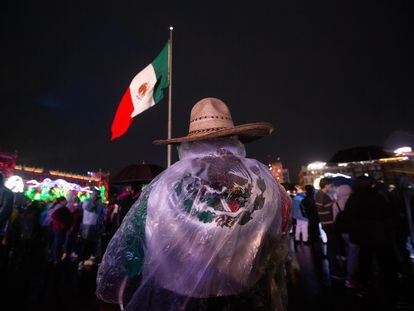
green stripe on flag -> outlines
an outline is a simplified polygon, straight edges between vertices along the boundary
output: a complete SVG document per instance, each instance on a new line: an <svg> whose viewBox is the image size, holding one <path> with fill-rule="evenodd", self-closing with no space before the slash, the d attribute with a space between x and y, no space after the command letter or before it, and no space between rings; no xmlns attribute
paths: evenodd
<svg viewBox="0 0 414 311"><path fill-rule="evenodd" d="M152 63L155 73L157 81L154 90L153 97L155 104L162 100L164 96L163 89L167 88L169 84L168 77L168 43L166 43L160 54L156 57Z"/></svg>

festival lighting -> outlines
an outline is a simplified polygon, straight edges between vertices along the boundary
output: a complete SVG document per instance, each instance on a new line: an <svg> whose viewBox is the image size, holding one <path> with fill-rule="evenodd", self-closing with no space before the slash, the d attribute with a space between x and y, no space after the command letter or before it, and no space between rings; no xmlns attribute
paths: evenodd
<svg viewBox="0 0 414 311"><path fill-rule="evenodd" d="M77 174L68 173L57 171L52 170L48 172L50 175L55 176L70 178L83 180L94 181L98 181L101 179L94 177L90 176L86 176Z"/></svg>
<svg viewBox="0 0 414 311"><path fill-rule="evenodd" d="M50 178L46 178L41 182L32 179L26 183L27 189L24 193L26 197L32 200L42 200L40 201L52 200L59 197L68 197L69 192L73 191L81 201L87 200L90 196L91 191L89 187L82 187L74 183L70 183L63 179L51 180ZM101 195L104 199L106 197Z"/></svg>
<svg viewBox="0 0 414 311"><path fill-rule="evenodd" d="M408 146L402 146L404 147L400 147L394 150L394 153L397 155L402 155L407 153L411 153L412 152L412 148Z"/></svg>
<svg viewBox="0 0 414 311"><path fill-rule="evenodd" d="M404 161L409 159L408 157L404 156L400 156L398 157L382 158L378 160L380 163L395 162Z"/></svg>
<svg viewBox="0 0 414 311"><path fill-rule="evenodd" d="M318 170L322 169L326 166L326 162L316 161L317 162L313 162L307 165L307 169L310 170Z"/></svg>
<svg viewBox="0 0 414 311"><path fill-rule="evenodd" d="M324 177L322 176L317 178L316 178L313 183L314 188L318 190L320 189L319 182L320 184L320 180Z"/></svg>
<svg viewBox="0 0 414 311"><path fill-rule="evenodd" d="M349 179L353 178L351 176L340 173L328 173L330 172L326 173L325 172L324 177L334 178L337 177L343 177Z"/></svg>
<svg viewBox="0 0 414 311"><path fill-rule="evenodd" d="M14 169L17 170L19 170L27 172L38 173L40 174L44 172L44 169L40 168L25 166L19 165L15 165Z"/></svg>
<svg viewBox="0 0 414 311"><path fill-rule="evenodd" d="M101 198L104 203L107 201L107 190L105 186L103 185L99 186L101 187L96 187L94 188L100 192L100 194Z"/></svg>
<svg viewBox="0 0 414 311"><path fill-rule="evenodd" d="M24 190L24 184L23 180L20 176L14 175L10 177L9 177L5 183L5 186L12 191L16 193L22 193Z"/></svg>

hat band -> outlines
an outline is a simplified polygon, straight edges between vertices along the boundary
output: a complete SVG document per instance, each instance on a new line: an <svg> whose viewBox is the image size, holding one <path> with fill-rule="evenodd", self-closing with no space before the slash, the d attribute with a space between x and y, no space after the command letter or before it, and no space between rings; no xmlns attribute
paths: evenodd
<svg viewBox="0 0 414 311"><path fill-rule="evenodd" d="M228 127L218 127L216 128L211 128L207 129L195 130L189 132L188 136L192 136L193 135L205 133L218 131L219 130L225 129Z"/></svg>
<svg viewBox="0 0 414 311"><path fill-rule="evenodd" d="M208 119L214 119L227 120L232 121L232 118L227 116L223 116L215 115L213 116L203 116L197 117L191 120L190 119L190 123L194 123L192 122Z"/></svg>

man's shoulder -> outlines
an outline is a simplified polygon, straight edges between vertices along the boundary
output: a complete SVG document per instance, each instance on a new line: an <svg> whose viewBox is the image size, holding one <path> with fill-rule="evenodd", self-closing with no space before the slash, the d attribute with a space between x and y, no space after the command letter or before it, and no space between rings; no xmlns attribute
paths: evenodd
<svg viewBox="0 0 414 311"><path fill-rule="evenodd" d="M315 198L323 198L324 193L322 192L324 191L319 190L321 191L319 191L315 194Z"/></svg>
<svg viewBox="0 0 414 311"><path fill-rule="evenodd" d="M326 194L322 191L321 190L317 192L315 196L315 202L320 203L326 199L327 195L328 194Z"/></svg>

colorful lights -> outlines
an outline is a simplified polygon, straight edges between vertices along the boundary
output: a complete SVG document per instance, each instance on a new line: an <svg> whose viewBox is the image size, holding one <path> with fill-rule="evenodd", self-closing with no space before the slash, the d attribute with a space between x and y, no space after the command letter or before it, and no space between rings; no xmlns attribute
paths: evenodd
<svg viewBox="0 0 414 311"><path fill-rule="evenodd" d="M322 169L326 166L326 162L316 161L317 162L313 162L307 165L307 169L310 170L318 170Z"/></svg>
<svg viewBox="0 0 414 311"><path fill-rule="evenodd" d="M19 165L15 165L14 169L17 170L19 170L27 172L31 172L40 174L44 172L45 171L41 168L32 167Z"/></svg>
<svg viewBox="0 0 414 311"><path fill-rule="evenodd" d="M321 176L317 178L316 178L313 183L314 188L318 190L320 189L319 182L320 184L320 180L325 176Z"/></svg>
<svg viewBox="0 0 414 311"><path fill-rule="evenodd" d="M106 189L105 185L100 185L102 186L96 187L94 188L100 192L101 199L103 203L104 201L104 204L107 200L107 187Z"/></svg>
<svg viewBox="0 0 414 311"><path fill-rule="evenodd" d="M39 182L35 180L31 180L26 183L27 189L24 193L26 197L32 200L50 201L56 198L63 197L68 197L69 193L73 192L79 199L82 202L90 198L92 192L89 187L80 187L78 184L70 183L62 179L58 179L54 181L48 178L42 181L44 182ZM95 190L99 191L102 201L105 202L107 201L107 190L104 184L98 187L95 187Z"/></svg>
<svg viewBox="0 0 414 311"><path fill-rule="evenodd" d="M402 155L407 153L411 153L412 152L412 148L408 146L402 146L404 147L400 147L394 150L394 153L397 155Z"/></svg>
<svg viewBox="0 0 414 311"><path fill-rule="evenodd" d="M51 170L48 172L51 176L61 177L88 181L100 182L100 178L94 177L92 172L88 172L88 176L78 174L70 173L63 172L55 170ZM34 173L40 174L45 173L47 173L43 168L30 167L30 166L15 165L14 169L16 170Z"/></svg>
<svg viewBox="0 0 414 311"><path fill-rule="evenodd" d="M40 182L35 180L31 180L26 183L27 189L24 193L26 197L30 198L32 200L39 200L43 201L50 200L61 197L67 197L70 192L74 192L77 197L82 201L89 198L91 191L89 187L82 187L76 184L68 182L62 179L52 180L47 178Z"/></svg>
<svg viewBox="0 0 414 311"><path fill-rule="evenodd" d="M24 191L24 184L23 180L20 176L14 175L10 177L9 177L5 183L5 186L12 191L16 193L20 193Z"/></svg>
<svg viewBox="0 0 414 311"><path fill-rule="evenodd" d="M333 173L327 172L329 173L325 173L324 176L325 177L333 178L338 177L343 177L347 179L351 179L352 178L351 176L340 173Z"/></svg>
<svg viewBox="0 0 414 311"><path fill-rule="evenodd" d="M95 177L90 176L86 176L77 174L68 173L57 171L52 171L52 170L48 172L50 175L55 176L70 178L84 180L93 181L98 182L96 181L100 181L100 179Z"/></svg>
<svg viewBox="0 0 414 311"><path fill-rule="evenodd" d="M268 164L268 168L271 173L275 179L279 182L283 183L284 182L288 182L288 173L286 169L283 169L283 167L282 162L278 161L276 161Z"/></svg>
<svg viewBox="0 0 414 311"><path fill-rule="evenodd" d="M408 160L409 158L405 156L399 156L401 157L397 157L383 158L382 158L377 161L381 163L394 162L398 162Z"/></svg>

